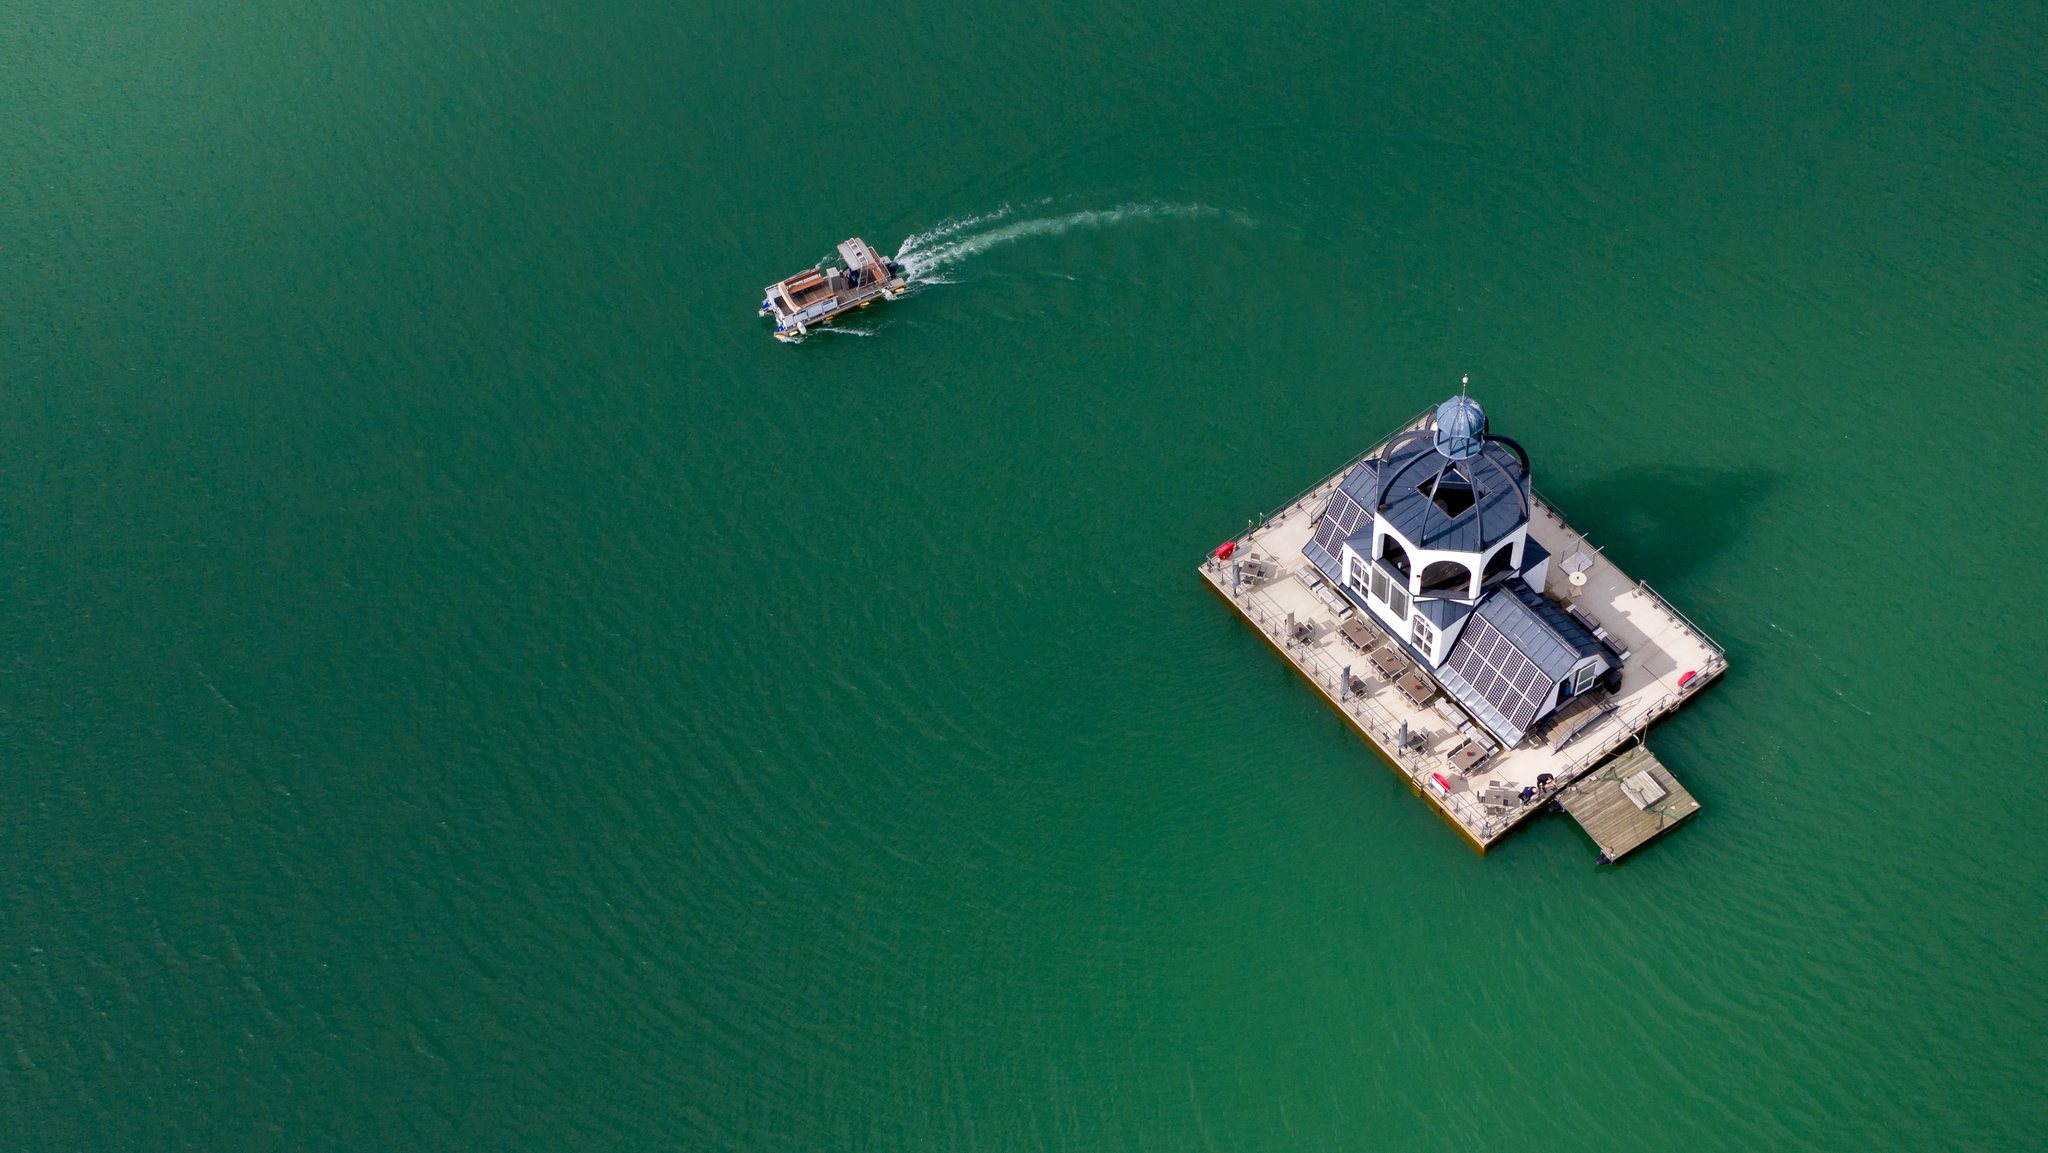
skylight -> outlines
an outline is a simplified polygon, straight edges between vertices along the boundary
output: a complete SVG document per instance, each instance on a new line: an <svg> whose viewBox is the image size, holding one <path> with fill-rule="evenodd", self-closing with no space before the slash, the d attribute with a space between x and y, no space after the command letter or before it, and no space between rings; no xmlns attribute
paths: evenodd
<svg viewBox="0 0 2048 1153"><path fill-rule="evenodd" d="M1469 479L1456 467L1445 468L1441 475L1428 478L1417 486L1422 495L1429 496L1434 485L1433 505L1447 518L1454 519L1471 508L1476 502L1476 496Z"/></svg>

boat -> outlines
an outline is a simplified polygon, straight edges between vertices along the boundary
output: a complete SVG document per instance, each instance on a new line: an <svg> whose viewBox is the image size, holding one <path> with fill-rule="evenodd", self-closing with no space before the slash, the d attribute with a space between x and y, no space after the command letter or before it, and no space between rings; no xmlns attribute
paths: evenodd
<svg viewBox="0 0 2048 1153"><path fill-rule="evenodd" d="M887 259L860 238L854 236L836 246L844 266L816 266L767 287L759 312L775 320L775 338L787 342L799 340L814 327L880 300L893 300L909 289L900 265Z"/></svg>

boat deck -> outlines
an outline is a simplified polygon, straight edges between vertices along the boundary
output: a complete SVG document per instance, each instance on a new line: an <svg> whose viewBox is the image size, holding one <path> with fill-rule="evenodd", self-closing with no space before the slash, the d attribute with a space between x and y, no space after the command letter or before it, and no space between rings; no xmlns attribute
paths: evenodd
<svg viewBox="0 0 2048 1153"><path fill-rule="evenodd" d="M885 258L857 236L837 246L845 267L817 266L765 288L761 314L775 317L778 340L796 341L813 326L822 325L853 310L866 307L878 299L891 299L908 289L907 281Z"/></svg>
<svg viewBox="0 0 2048 1153"><path fill-rule="evenodd" d="M1575 608L1626 650L1619 693L1588 693L1516 747L1503 749L1438 688L1425 669L1410 661L1374 620L1321 578L1302 553L1315 517L1349 464L1242 537L1231 560L1207 559L1201 576L1303 674L1455 828L1482 850L1545 807L1547 802L1711 682L1727 666L1722 650L1645 584L1632 580L1607 556L1580 546L1579 537L1550 505L1535 497L1529 531L1556 559L1581 550L1593 557L1585 585L1574 596L1554 558L1548 595ZM1360 633L1377 642L1361 648Z"/></svg>

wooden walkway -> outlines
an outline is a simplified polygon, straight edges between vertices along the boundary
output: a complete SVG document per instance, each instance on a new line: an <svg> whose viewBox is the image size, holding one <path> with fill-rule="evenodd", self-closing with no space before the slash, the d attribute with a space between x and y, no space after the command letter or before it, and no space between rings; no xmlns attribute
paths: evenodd
<svg viewBox="0 0 2048 1153"><path fill-rule="evenodd" d="M1639 744L1563 789L1557 799L1600 848L1604 862L1615 862L1699 810L1700 805L1646 748Z"/></svg>

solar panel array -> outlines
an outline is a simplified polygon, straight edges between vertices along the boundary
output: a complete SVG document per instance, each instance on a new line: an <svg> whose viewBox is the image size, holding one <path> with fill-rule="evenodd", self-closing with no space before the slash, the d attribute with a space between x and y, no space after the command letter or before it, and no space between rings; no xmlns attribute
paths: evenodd
<svg viewBox="0 0 2048 1153"><path fill-rule="evenodd" d="M1325 550L1334 558L1341 543L1355 533L1368 518L1366 510L1346 491L1340 489L1334 493L1312 538L1314 543Z"/></svg>
<svg viewBox="0 0 2048 1153"><path fill-rule="evenodd" d="M1554 683L1483 616L1474 615L1445 661L1490 703L1494 705L1516 730L1526 730L1547 700Z"/></svg>

